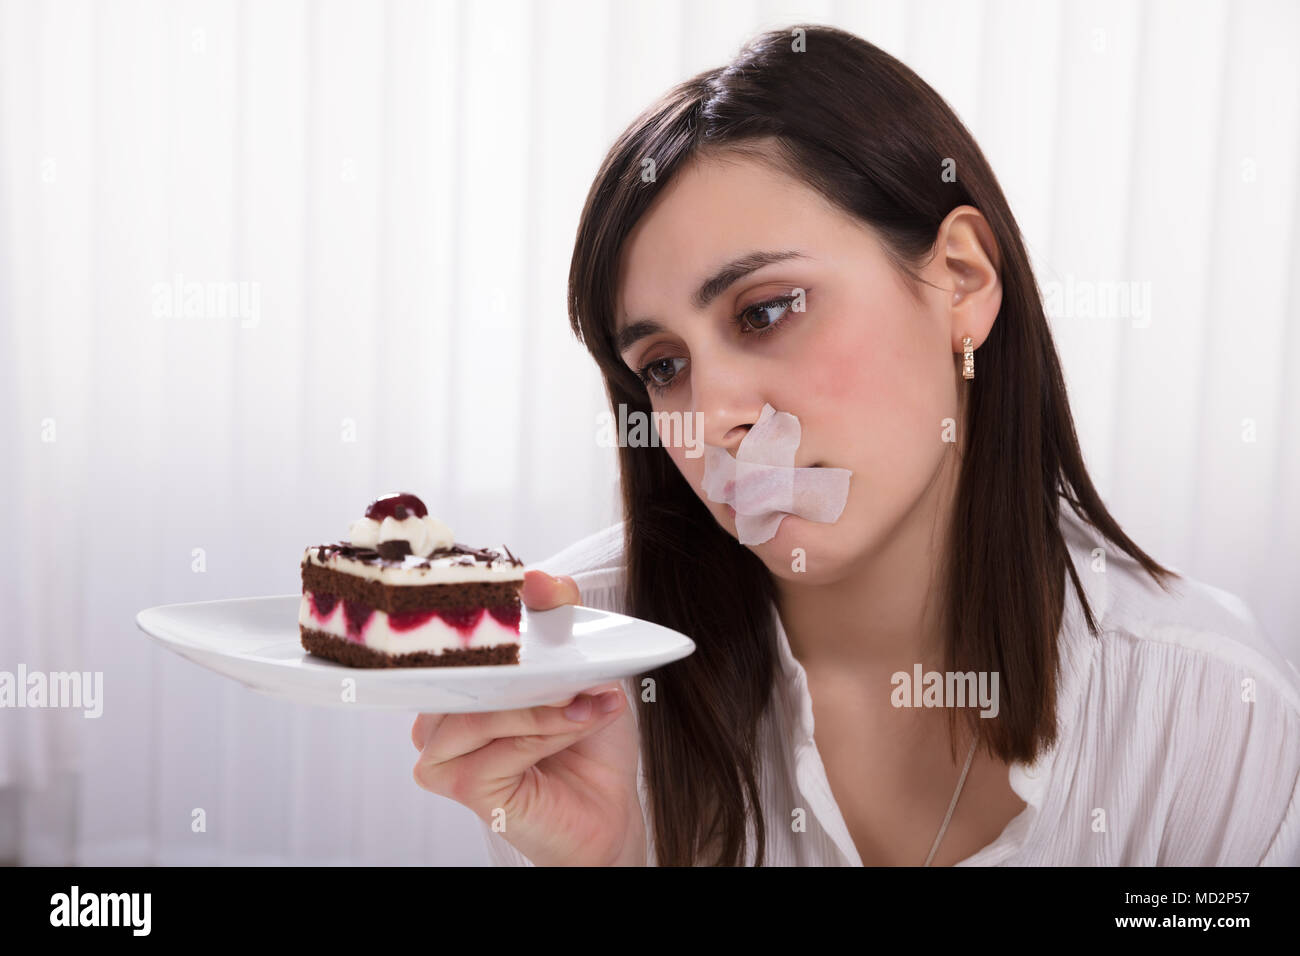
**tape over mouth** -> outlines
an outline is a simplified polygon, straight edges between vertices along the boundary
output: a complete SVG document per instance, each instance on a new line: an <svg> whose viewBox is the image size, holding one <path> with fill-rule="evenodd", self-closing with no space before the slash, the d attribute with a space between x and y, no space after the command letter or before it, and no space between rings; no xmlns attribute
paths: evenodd
<svg viewBox="0 0 1300 956"><path fill-rule="evenodd" d="M778 411L766 402L757 421L739 445L735 457L719 446L705 445L705 471L702 485L705 496L711 501L730 505L735 509L738 538L741 544L759 544L771 539L786 515L793 514L815 522L832 523L839 518L846 503L852 471L843 468L799 467L794 466L795 454L801 439L801 427L796 416Z"/></svg>

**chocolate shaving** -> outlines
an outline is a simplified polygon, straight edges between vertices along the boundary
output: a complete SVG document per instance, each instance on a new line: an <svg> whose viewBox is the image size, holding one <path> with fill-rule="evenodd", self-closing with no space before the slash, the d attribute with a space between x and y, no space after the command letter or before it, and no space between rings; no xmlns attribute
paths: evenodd
<svg viewBox="0 0 1300 956"><path fill-rule="evenodd" d="M409 542L399 539L380 542L377 549L380 556L387 560L399 560L412 553Z"/></svg>
<svg viewBox="0 0 1300 956"><path fill-rule="evenodd" d="M496 561L504 560L500 552L489 548L474 548L458 543L454 543L448 548L441 548L436 550L431 557L449 556L455 554L470 556L478 561L490 564Z"/></svg>
<svg viewBox="0 0 1300 956"><path fill-rule="evenodd" d="M325 557L336 553L344 557L351 558L370 564L381 564L386 561L402 560L412 554L409 543L403 540L380 542L377 548L353 546L349 541L315 546L318 559L324 562ZM432 567L434 560L441 558L457 557L453 564L457 566L471 566L477 563L483 563L491 566L495 561L508 562L514 566L522 566L523 562L517 558L503 545L507 558L492 548L474 548L454 542L450 547L438 548L420 562L420 567Z"/></svg>

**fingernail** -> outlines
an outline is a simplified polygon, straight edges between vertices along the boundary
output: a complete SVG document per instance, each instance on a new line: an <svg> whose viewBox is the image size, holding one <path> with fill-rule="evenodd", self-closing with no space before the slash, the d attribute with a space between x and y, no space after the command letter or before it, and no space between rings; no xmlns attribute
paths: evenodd
<svg viewBox="0 0 1300 956"><path fill-rule="evenodd" d="M591 697L584 695L580 695L564 711L566 717L571 720L580 721L587 719L590 715L591 711Z"/></svg>
<svg viewBox="0 0 1300 956"><path fill-rule="evenodd" d="M616 689L602 693L597 699L597 707L603 713L609 713L616 709L619 705L619 699L622 693Z"/></svg>

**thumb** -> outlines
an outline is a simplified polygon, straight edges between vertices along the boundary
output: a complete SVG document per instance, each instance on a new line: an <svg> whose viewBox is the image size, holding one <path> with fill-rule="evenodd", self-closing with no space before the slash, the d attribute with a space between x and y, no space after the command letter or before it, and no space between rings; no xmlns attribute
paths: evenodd
<svg viewBox="0 0 1300 956"><path fill-rule="evenodd" d="M521 600L528 608L534 610L546 610L568 604L576 605L581 603L580 591L574 579L567 575L554 576L537 569L526 570L521 596Z"/></svg>

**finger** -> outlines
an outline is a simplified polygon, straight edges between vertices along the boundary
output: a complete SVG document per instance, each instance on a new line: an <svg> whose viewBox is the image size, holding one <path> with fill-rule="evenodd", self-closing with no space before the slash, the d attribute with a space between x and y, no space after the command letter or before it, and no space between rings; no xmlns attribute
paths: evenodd
<svg viewBox="0 0 1300 956"><path fill-rule="evenodd" d="M422 751L427 741L446 715L430 713L420 713L413 724L411 734L412 743L418 751Z"/></svg>
<svg viewBox="0 0 1300 956"><path fill-rule="evenodd" d="M442 764L473 752L501 738L542 737L570 734L587 726L599 723L615 711L602 711L595 700L587 695L578 695L569 707L542 706L505 711L447 715L426 742L421 753L420 761L429 764Z"/></svg>
<svg viewBox="0 0 1300 956"><path fill-rule="evenodd" d="M465 774L461 779L473 782L458 784L467 788L471 800L483 800L486 796L495 798L493 805L499 802L503 784L517 785L523 774L540 762L573 746L583 740L609 728L624 715L621 709L591 721L590 725L574 732L546 737L525 737L500 739L445 766L455 768L446 779L457 780L456 774Z"/></svg>
<svg viewBox="0 0 1300 956"><path fill-rule="evenodd" d="M522 775L541 761L570 747L582 739L606 728L619 719L623 712L621 708L593 719L585 726L573 731L545 736L520 736L499 738L471 752L442 763L429 763L422 758L414 768L413 777L421 788L456 801L482 815L485 807L495 807L500 803L503 785L516 786Z"/></svg>
<svg viewBox="0 0 1300 956"><path fill-rule="evenodd" d="M581 604L580 590L572 577L567 575L553 576L536 569L531 569L525 572L524 583L520 593L521 599L528 608L534 610L547 610L567 604Z"/></svg>
<svg viewBox="0 0 1300 956"><path fill-rule="evenodd" d="M411 738L414 748L418 751L423 751L425 745L447 714L422 713L417 715L411 730ZM621 681L613 681L570 694L565 697L546 702L543 706L558 708L567 707L581 692L595 697L608 690L621 689Z"/></svg>
<svg viewBox="0 0 1300 956"><path fill-rule="evenodd" d="M617 689L623 689L622 681L615 680L577 691L565 697L544 702L543 706L564 707L571 703L578 694L586 694L594 697L606 691Z"/></svg>
<svg viewBox="0 0 1300 956"><path fill-rule="evenodd" d="M622 680L614 680L598 685L589 688L585 688L582 692L583 693L595 696L610 690L616 690L625 691Z"/></svg>

